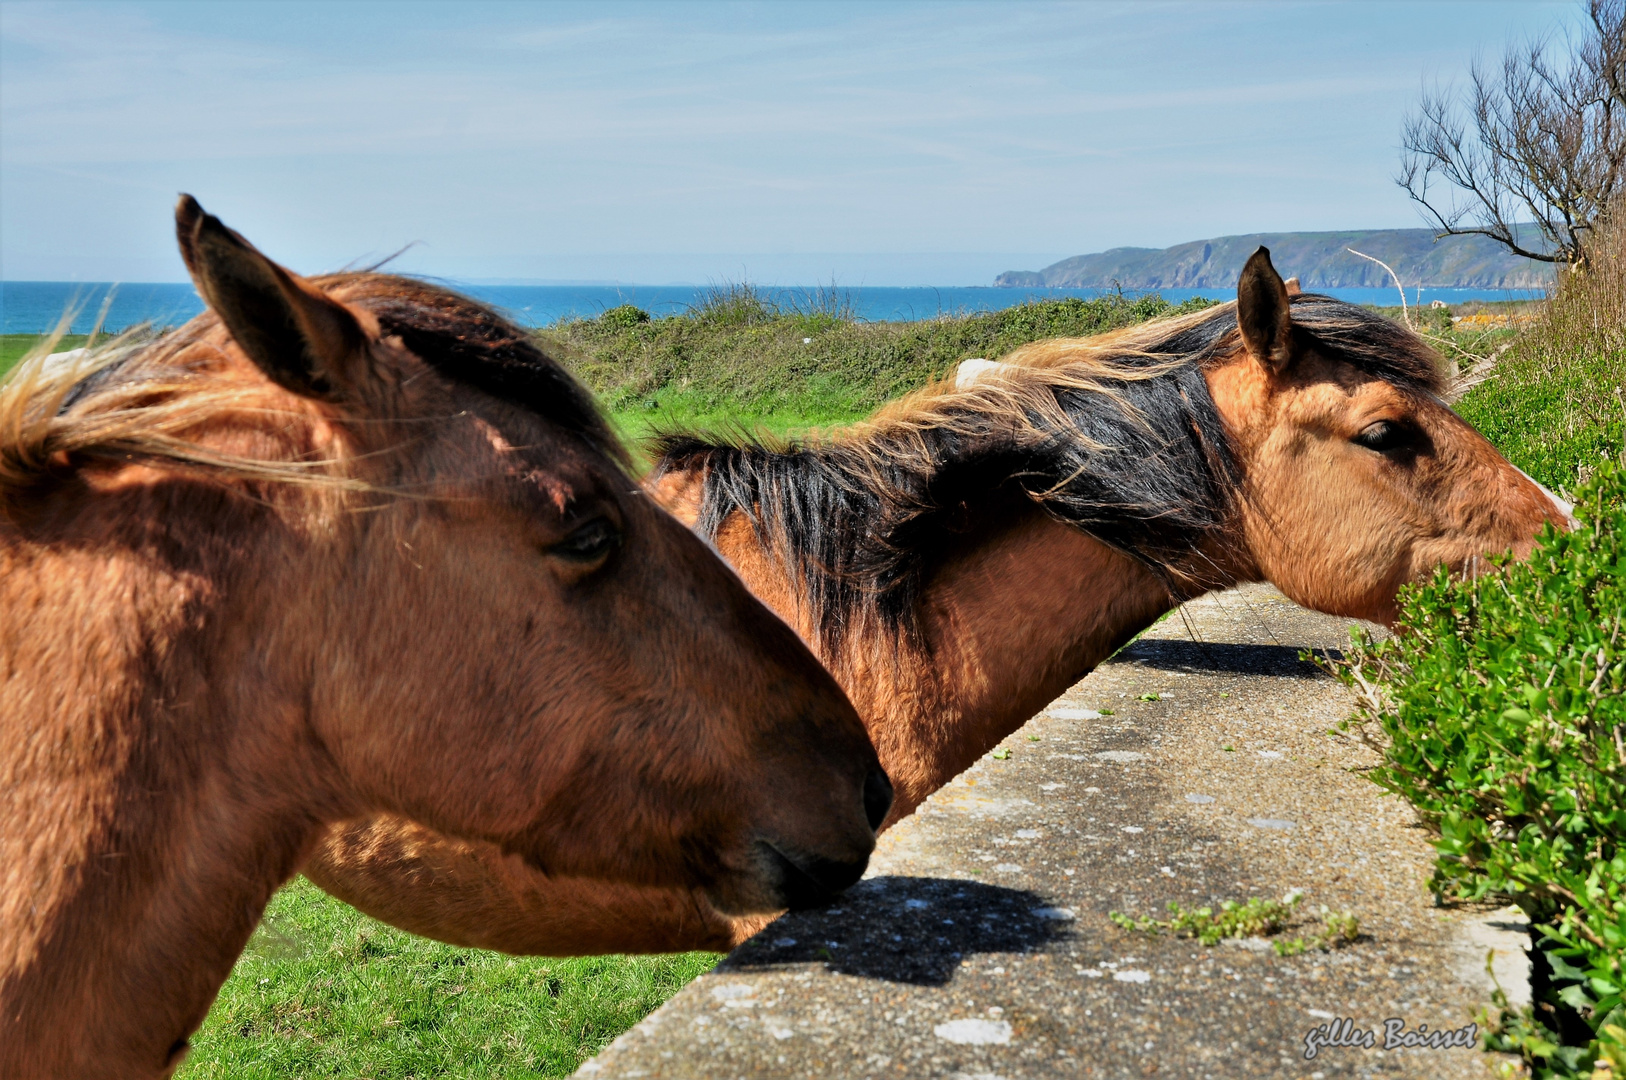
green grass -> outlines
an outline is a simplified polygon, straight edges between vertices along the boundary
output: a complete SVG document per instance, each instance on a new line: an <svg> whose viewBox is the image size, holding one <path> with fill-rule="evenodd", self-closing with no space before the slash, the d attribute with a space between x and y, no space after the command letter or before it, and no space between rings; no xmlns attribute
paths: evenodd
<svg viewBox="0 0 1626 1080"><path fill-rule="evenodd" d="M1626 418L1626 221L1616 221L1597 246L1599 254L1587 273L1563 273L1558 292L1545 307L1538 322L1514 341L1490 379L1472 390L1457 405L1458 411L1502 450L1512 462L1551 488L1572 492L1584 484L1601 460L1621 454Z"/></svg>
<svg viewBox="0 0 1626 1080"><path fill-rule="evenodd" d="M521 1078L564 1076L718 960L715 954L697 953L659 957L534 958L451 947L394 930L333 899L300 877L279 892L197 1035L180 1080L226 1077L296 1078L311 1077L415 1078L440 1076Z"/></svg>

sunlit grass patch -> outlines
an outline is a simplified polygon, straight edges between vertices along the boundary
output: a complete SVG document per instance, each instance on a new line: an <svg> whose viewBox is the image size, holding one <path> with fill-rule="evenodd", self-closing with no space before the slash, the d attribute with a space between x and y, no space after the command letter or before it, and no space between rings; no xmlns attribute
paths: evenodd
<svg viewBox="0 0 1626 1080"><path fill-rule="evenodd" d="M554 1077L566 1075L720 958L707 952L653 957L538 958L451 947L394 930L331 898L300 877L278 893L195 1039L189 1060L178 1075L185 1080L213 1077Z"/></svg>

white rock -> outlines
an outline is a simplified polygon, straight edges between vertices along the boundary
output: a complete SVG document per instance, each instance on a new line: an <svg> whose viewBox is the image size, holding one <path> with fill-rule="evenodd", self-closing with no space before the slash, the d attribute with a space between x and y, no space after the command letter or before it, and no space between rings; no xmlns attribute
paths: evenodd
<svg viewBox="0 0 1626 1080"><path fill-rule="evenodd" d="M1143 970L1130 969L1113 972L1113 977L1115 981L1144 984L1149 982L1151 978L1150 973Z"/></svg>
<svg viewBox="0 0 1626 1080"><path fill-rule="evenodd" d="M947 1041L963 1045L985 1045L1010 1043L1012 1035L1011 1023L1003 1020L961 1019L936 1025L933 1029L934 1034Z"/></svg>
<svg viewBox="0 0 1626 1080"><path fill-rule="evenodd" d="M1002 368L1003 364L983 358L971 358L961 362L957 369L955 379L955 390L965 390L988 372Z"/></svg>
<svg viewBox="0 0 1626 1080"><path fill-rule="evenodd" d="M1274 947L1271 942L1261 937L1254 936L1242 938L1222 938L1220 944L1261 953L1272 952Z"/></svg>

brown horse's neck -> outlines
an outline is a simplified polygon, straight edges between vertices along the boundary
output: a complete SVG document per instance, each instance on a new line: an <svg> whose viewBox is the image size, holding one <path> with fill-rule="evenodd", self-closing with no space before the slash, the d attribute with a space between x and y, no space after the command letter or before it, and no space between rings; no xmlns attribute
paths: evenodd
<svg viewBox="0 0 1626 1080"><path fill-rule="evenodd" d="M156 522L199 520L172 507L149 506L142 539L83 527L43 545L0 523L0 866L0 1072L8 1076L111 1076L140 1062L138 1075L162 1075L178 1061L274 889L294 872L319 830L310 788L292 806L285 773L296 770L319 784L319 756L288 720L302 704L278 634L268 632L269 586L255 588L254 579L275 580L278 568L262 563L230 578L215 569L230 536L182 536ZM262 676L253 694L233 675L247 667Z"/></svg>
<svg viewBox="0 0 1626 1080"><path fill-rule="evenodd" d="M890 822L910 813L925 797L961 771L1175 604L1164 582L1143 565L1031 507L1021 507L1000 524L972 531L926 582L917 609L919 634L910 643L888 629L860 622L844 640L842 656L824 658L862 715L897 792ZM817 650L821 637L810 624L785 566L765 550L745 515L734 513L721 527L715 543L756 595L776 610ZM699 490L692 478L674 472L660 481L657 494L685 521L695 520Z"/></svg>

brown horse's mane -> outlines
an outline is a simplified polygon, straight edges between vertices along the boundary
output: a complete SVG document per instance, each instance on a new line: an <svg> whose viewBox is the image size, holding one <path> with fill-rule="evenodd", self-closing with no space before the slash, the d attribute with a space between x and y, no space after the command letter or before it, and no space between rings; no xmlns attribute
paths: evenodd
<svg viewBox="0 0 1626 1080"><path fill-rule="evenodd" d="M273 483L368 488L347 475L340 462L261 460L209 450L190 436L225 414L277 412L273 398L239 382L200 380L196 362L181 358L188 347L220 326L217 314L209 310L180 329L160 335L139 329L122 334L72 360L50 360L48 355L62 336L62 329L49 336L0 383L0 498L19 495L83 462L139 462ZM585 390L524 331L485 305L437 285L406 277L369 272L326 275L305 280L336 298L375 315L385 336L396 336L440 375L526 409L625 464L625 452Z"/></svg>
<svg viewBox="0 0 1626 1080"><path fill-rule="evenodd" d="M713 537L733 512L745 514L765 547L788 568L827 663L840 664L842 642L857 625L878 624L897 640L916 643L915 606L930 572L977 512L997 507L998 493L1016 494L1157 572L1177 601L1203 588L1204 553L1229 525L1243 492L1242 473L1202 372L1241 348L1235 303L1089 338L1052 340L1024 346L1003 358L1003 366L963 387L948 379L909 394L860 424L796 440L675 433L656 439L656 476L680 469L703 474L698 531ZM1438 357L1421 339L1385 317L1329 297L1307 294L1292 298L1293 323L1301 345L1414 393L1438 394L1444 384Z"/></svg>

